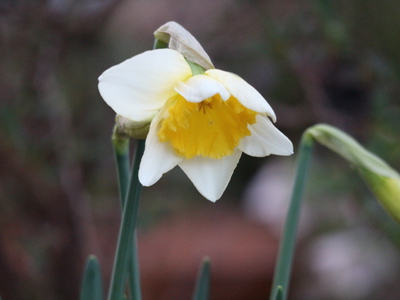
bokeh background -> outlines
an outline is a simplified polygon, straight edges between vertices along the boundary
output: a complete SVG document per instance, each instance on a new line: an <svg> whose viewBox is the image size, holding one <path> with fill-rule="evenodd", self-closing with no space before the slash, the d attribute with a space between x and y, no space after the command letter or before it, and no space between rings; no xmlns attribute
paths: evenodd
<svg viewBox="0 0 400 300"><path fill-rule="evenodd" d="M101 262L106 287L109 281L120 217L116 175L110 138L115 115L98 94L97 78L105 69L153 46L153 31L166 22L173 20L187 28L202 44L218 68L238 74L258 89L270 103L278 116L277 127L292 139L296 149L303 130L314 124L324 122L343 129L400 171L400 133L400 2L392 0L268 0L222 0L218 1L172 0L0 0L0 294L4 300L37 299L77 299L85 260L89 254L95 254ZM270 287L280 233L291 188L296 155L290 157L242 158L229 186L221 199L215 205L201 197L178 168L168 173L155 185L144 190L140 213L139 244L144 299L190 299L197 270L203 255L211 257L212 275L212 299L267 299ZM316 147L307 187L289 299L341 299L400 299L400 226L388 218L356 174L343 160L321 147Z"/></svg>

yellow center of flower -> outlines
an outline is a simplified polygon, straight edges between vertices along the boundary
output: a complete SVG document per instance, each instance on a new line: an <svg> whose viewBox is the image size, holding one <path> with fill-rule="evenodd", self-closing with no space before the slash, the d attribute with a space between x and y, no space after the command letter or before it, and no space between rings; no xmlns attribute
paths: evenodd
<svg viewBox="0 0 400 300"><path fill-rule="evenodd" d="M223 101L220 96L217 94L212 97L204 100L198 103L189 102L180 95L170 98L166 104L168 107L168 116L162 121L158 136L161 142L170 142L172 146L178 154L188 159L199 156L219 159L232 153L243 137L251 135L248 125L256 122L256 112L248 109L241 104L237 99L231 96L227 101Z"/></svg>

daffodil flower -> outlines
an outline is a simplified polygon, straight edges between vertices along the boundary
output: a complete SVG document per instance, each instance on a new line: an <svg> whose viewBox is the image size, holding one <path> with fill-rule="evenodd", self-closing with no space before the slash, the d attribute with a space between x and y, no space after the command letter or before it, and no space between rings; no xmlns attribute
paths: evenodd
<svg viewBox="0 0 400 300"><path fill-rule="evenodd" d="M105 71L99 78L99 89L102 96L107 103L118 115L141 124L149 122L150 126L139 171L139 179L142 185L151 186L159 180L162 175L178 165L186 174L203 196L214 202L221 197L243 152L251 156L262 157L272 154L281 155L289 155L293 153L293 146L289 139L272 124L276 121L275 113L265 99L250 85L237 75L216 69L205 70L199 74L193 74L191 66L182 54L172 49L158 49L145 52L123 62Z"/></svg>

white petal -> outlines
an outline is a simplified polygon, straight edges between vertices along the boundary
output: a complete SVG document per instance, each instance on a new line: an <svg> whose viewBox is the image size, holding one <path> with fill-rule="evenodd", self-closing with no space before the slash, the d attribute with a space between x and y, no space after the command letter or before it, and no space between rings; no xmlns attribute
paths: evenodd
<svg viewBox="0 0 400 300"><path fill-rule="evenodd" d="M293 146L290 140L282 133L276 128L267 116L263 115L257 115L256 121L253 125L249 126L250 132L251 130L251 135L243 138L240 142L238 148L247 154L251 156L259 157L263 157L271 154L280 155L289 155L293 154Z"/></svg>
<svg viewBox="0 0 400 300"><path fill-rule="evenodd" d="M150 186L157 182L161 178L163 174L175 167L182 159L182 157L178 156L168 142L160 142L157 133L159 129L162 113L161 111L153 120L146 140L145 149L141 162L139 170L139 180L143 186Z"/></svg>
<svg viewBox="0 0 400 300"><path fill-rule="evenodd" d="M174 90L184 97L187 101L196 103L200 102L217 94L220 94L221 98L225 101L230 97L230 95L222 83L212 78L205 75L197 75L190 78L184 82L179 82Z"/></svg>
<svg viewBox="0 0 400 300"><path fill-rule="evenodd" d="M99 78L99 90L102 97L113 110L118 114L135 121L139 121L151 119L164 104L167 99L176 94L174 88L177 82L185 80L191 76L191 70L183 56L176 51L168 49L160 49L145 52L129 59L105 71Z"/></svg>
<svg viewBox="0 0 400 300"><path fill-rule="evenodd" d="M244 106L254 111L261 113L265 113L271 117L275 123L276 117L274 111L268 103L260 93L254 88L244 80L240 77L232 73L219 70L215 69L211 69L204 72L209 76L221 82L227 89L229 93L233 96Z"/></svg>
<svg viewBox="0 0 400 300"><path fill-rule="evenodd" d="M235 169L242 153L240 150L236 149L234 153L221 159L215 159L200 157L196 157L189 160L183 160L179 165L202 195L209 200L213 202L219 199L226 188Z"/></svg>

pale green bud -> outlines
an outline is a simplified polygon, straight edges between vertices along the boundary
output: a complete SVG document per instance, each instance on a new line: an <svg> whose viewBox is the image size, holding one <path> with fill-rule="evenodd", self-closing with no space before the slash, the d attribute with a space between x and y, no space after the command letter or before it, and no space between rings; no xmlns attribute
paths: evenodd
<svg viewBox="0 0 400 300"><path fill-rule="evenodd" d="M370 170L359 168L359 171L371 190L375 195L387 212L395 219L400 223L400 177L398 176L389 177L385 176L380 176L379 174L371 172Z"/></svg>
<svg viewBox="0 0 400 300"><path fill-rule="evenodd" d="M154 32L155 38L160 41L167 44L169 48L177 51L180 53L190 61L197 64L205 69L213 69L214 67L212 63L210 58L201 45L192 34L176 22L171 21L163 25Z"/></svg>
<svg viewBox="0 0 400 300"><path fill-rule="evenodd" d="M361 176L384 208L400 223L400 175L384 161L380 158L367 150L351 137L343 132L331 126L323 124L319 124L307 129L306 134L311 136L318 142L340 155L353 165L359 172Z"/></svg>
<svg viewBox="0 0 400 300"><path fill-rule="evenodd" d="M114 135L125 135L131 138L140 139L144 139L146 138L149 131L150 123L151 123L151 119L142 121L134 121L119 115L117 115L116 118L116 125L114 131Z"/></svg>

